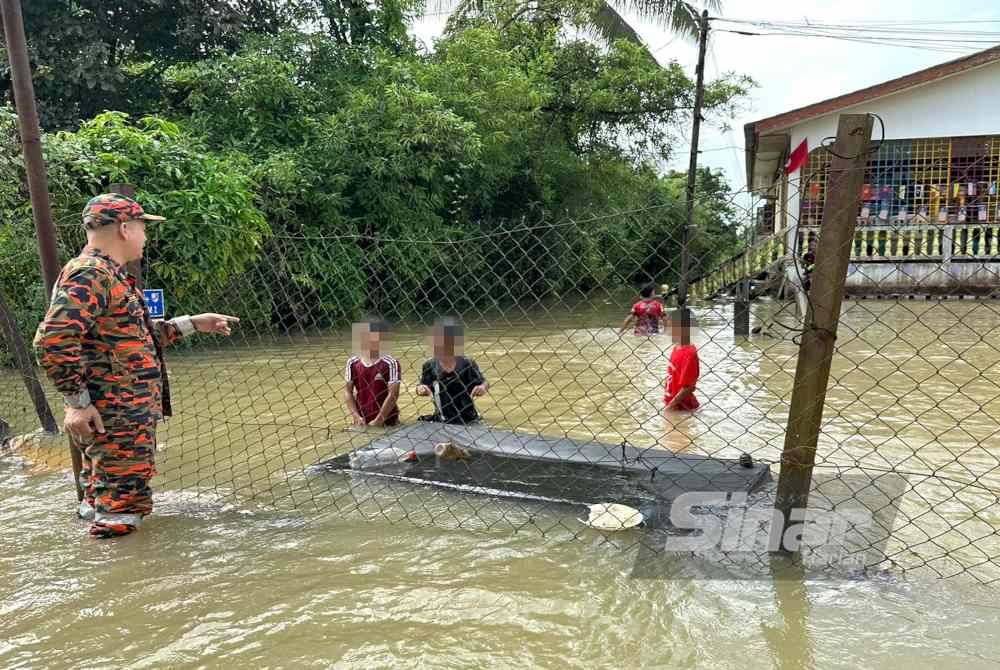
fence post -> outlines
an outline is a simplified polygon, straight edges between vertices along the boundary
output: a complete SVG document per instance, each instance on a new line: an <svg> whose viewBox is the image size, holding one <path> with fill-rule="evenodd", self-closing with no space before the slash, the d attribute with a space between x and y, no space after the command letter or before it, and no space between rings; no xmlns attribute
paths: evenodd
<svg viewBox="0 0 1000 670"><path fill-rule="evenodd" d="M827 200L824 209L811 286L799 352L782 456L775 506L783 515L785 529L792 519L792 510L807 508L818 439L851 249L873 125L873 117L865 114L840 115L834 152L829 175Z"/></svg>
<svg viewBox="0 0 1000 670"><path fill-rule="evenodd" d="M749 337L750 333L750 304L751 282L748 277L737 282L735 291L736 297L734 304L734 337Z"/></svg>

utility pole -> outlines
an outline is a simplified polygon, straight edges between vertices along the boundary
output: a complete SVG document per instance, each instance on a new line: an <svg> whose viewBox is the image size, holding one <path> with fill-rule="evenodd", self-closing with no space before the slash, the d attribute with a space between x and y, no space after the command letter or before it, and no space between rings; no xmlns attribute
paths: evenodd
<svg viewBox="0 0 1000 670"><path fill-rule="evenodd" d="M683 230L681 256L681 268L677 291L677 300L679 309L686 314L691 262L689 248L691 233L694 223L694 214L696 182L699 148L699 137L702 118L701 114L704 95L704 78L705 60L709 28L709 18L708 11L704 10L700 19L699 42L699 54L696 72L696 83L689 165L687 177L686 198L686 218Z"/></svg>
<svg viewBox="0 0 1000 670"><path fill-rule="evenodd" d="M784 518L783 529L787 529L790 522L803 520L791 518L793 510L806 510L808 503L813 469L848 267L860 203L862 183L870 147L873 117L866 114L840 115L835 146L828 179L828 190L816 252L815 269L811 281L787 424L775 505Z"/></svg>
<svg viewBox="0 0 1000 670"><path fill-rule="evenodd" d="M46 175L41 153L40 134L29 67L19 0L1 0L0 8L14 87L20 134L24 153L33 213L37 236L46 296L50 294L59 272L55 234L48 198ZM57 432L56 424L35 371L36 369L14 320L12 312L4 300L0 299L0 331L7 340L43 428L48 432Z"/></svg>
<svg viewBox="0 0 1000 670"><path fill-rule="evenodd" d="M50 206L46 171L41 148L40 130L28 56L20 0L0 0L0 9L12 75L14 94L33 216L36 232L46 297L50 296L60 271L56 242L56 234ZM36 376L21 368L24 379L33 398L44 429L53 433L56 426ZM82 463L81 451L71 441L69 446L78 500L83 500L83 491L80 482ZM12 349L25 348L15 327L11 337ZM43 406L39 407L39 397Z"/></svg>
<svg viewBox="0 0 1000 670"><path fill-rule="evenodd" d="M28 56L20 0L0 0L6 44L12 75L19 130L26 167L27 178L46 294L50 294L60 271L57 252L55 228L53 224L48 192L47 177L41 147L39 124Z"/></svg>

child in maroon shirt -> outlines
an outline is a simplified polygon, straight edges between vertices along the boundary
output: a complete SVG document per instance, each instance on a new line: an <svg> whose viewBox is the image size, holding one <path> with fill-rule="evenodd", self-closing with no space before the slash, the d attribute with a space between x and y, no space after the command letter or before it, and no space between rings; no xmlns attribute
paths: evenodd
<svg viewBox="0 0 1000 670"><path fill-rule="evenodd" d="M345 399L355 425L390 426L397 424L399 415L397 404L401 379L401 371L399 363L394 357L381 353L381 341L388 332L388 325L383 321L373 320L366 323L354 324L353 330L356 347L361 354L349 357L345 371Z"/></svg>
<svg viewBox="0 0 1000 670"><path fill-rule="evenodd" d="M690 312L686 309L674 310L670 317L671 332L674 344L667 369L664 400L667 410L691 411L698 408L700 404L694 393L700 373L700 364L696 347L690 343L689 335L690 325Z"/></svg>

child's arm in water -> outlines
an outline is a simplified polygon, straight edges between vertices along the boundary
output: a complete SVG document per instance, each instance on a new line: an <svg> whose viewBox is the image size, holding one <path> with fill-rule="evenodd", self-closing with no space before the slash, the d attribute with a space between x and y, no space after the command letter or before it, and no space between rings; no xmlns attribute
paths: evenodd
<svg viewBox="0 0 1000 670"><path fill-rule="evenodd" d="M400 382L389 385L387 396L381 405L379 413L370 425L378 427L383 426L385 422L395 409L398 401L400 386Z"/></svg>
<svg viewBox="0 0 1000 670"><path fill-rule="evenodd" d="M379 411L375 418L368 424L377 427L384 426L386 422L396 411L402 378L400 364L394 359L390 358L389 363L390 373L387 388L387 394L380 406Z"/></svg>
<svg viewBox="0 0 1000 670"><path fill-rule="evenodd" d="M430 361L426 361L423 365L419 384L416 386L415 391L418 396L429 396L432 394L431 385L433 382L433 376L432 371L433 363Z"/></svg>
<svg viewBox="0 0 1000 670"><path fill-rule="evenodd" d="M473 397L480 397L486 394L489 389L489 385L482 373L477 363L473 359L468 359L470 366L469 385L472 387L470 392Z"/></svg>
<svg viewBox="0 0 1000 670"><path fill-rule="evenodd" d="M355 386L353 380L348 380L345 385L344 394L346 403L351 416L353 425L358 426L363 426L367 423L358 410L354 394Z"/></svg>
<svg viewBox="0 0 1000 670"><path fill-rule="evenodd" d="M635 319L634 313L630 313L626 318L623 323L618 333L620 335L624 335L631 326Z"/></svg>

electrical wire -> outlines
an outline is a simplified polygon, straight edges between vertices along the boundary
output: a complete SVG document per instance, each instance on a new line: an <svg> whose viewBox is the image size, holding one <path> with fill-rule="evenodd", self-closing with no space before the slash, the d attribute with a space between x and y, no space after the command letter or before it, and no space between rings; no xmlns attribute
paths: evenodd
<svg viewBox="0 0 1000 670"><path fill-rule="evenodd" d="M715 21L727 24L751 26L760 29L756 31L737 29L715 28L716 32L727 32L743 36L785 36L835 39L860 43L911 48L948 53L965 53L976 50L977 45L1000 45L1000 31L930 28L916 26L938 25L937 21L922 23L893 22L861 24L855 23L840 24L819 22L802 22L738 19L710 17ZM960 25L966 25L974 22L956 22Z"/></svg>

